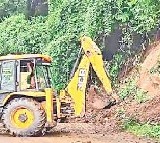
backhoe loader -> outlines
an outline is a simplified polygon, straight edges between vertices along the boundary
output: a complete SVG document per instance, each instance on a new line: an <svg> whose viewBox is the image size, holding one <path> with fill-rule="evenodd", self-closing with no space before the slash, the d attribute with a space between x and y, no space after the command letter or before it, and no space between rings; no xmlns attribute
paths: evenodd
<svg viewBox="0 0 160 143"><path fill-rule="evenodd" d="M0 56L0 99L1 119L5 127L11 135L16 136L35 136L39 135L44 132L46 128L52 127L56 126L57 120L62 118L66 116L70 116L79 117L84 116L85 112L86 85L88 80L89 72L91 65L97 75L108 95L111 95L112 91L111 83L107 74L105 70L100 49L99 49L94 41L90 37L84 36L79 40L81 41L80 56L76 63L72 72L71 78L66 88L58 92L54 90L51 84L51 74L50 69L52 60L50 56L39 54L18 54L20 55L11 54L4 56Z"/></svg>

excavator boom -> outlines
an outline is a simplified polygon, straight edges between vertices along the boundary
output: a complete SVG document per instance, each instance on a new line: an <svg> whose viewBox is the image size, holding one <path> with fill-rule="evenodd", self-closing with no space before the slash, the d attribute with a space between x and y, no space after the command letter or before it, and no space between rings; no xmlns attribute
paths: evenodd
<svg viewBox="0 0 160 143"><path fill-rule="evenodd" d="M92 66L94 70L102 84L107 93L110 94L112 91L111 83L108 76L107 75L105 70L101 52L94 41L89 37L85 36L84 35L81 39L81 46L84 52L84 54L75 73L74 74L65 90L71 97L74 103L74 108L76 117L77 116L83 116L85 112L85 102L86 86L89 73L89 67Z"/></svg>

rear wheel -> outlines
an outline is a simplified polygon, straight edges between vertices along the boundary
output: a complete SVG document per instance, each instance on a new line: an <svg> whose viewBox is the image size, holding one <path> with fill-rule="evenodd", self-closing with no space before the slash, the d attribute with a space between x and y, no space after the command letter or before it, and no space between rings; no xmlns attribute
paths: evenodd
<svg viewBox="0 0 160 143"><path fill-rule="evenodd" d="M2 119L5 126L9 131L12 135L19 136L33 136L40 135L42 132L44 128L46 121L46 115L44 109L42 108L41 107L40 103L37 102L29 98L25 98L23 97L21 98L16 98L8 103L3 111L3 114Z"/></svg>

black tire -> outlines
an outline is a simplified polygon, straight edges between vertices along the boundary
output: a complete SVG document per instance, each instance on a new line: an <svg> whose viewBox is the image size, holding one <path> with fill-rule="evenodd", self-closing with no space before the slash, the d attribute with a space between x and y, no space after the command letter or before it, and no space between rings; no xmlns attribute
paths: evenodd
<svg viewBox="0 0 160 143"><path fill-rule="evenodd" d="M7 128L11 135L18 136L36 136L41 135L42 132L45 127L44 128L46 121L46 115L44 109L39 105L41 104L37 102L32 99L23 97L21 98L16 98L11 101L8 103L3 111L2 119L4 124L5 128ZM29 127L25 128L20 128L16 127L13 123L13 121L11 121L11 117L13 113L16 109L20 109L21 108L30 110L33 114L34 117L33 122Z"/></svg>

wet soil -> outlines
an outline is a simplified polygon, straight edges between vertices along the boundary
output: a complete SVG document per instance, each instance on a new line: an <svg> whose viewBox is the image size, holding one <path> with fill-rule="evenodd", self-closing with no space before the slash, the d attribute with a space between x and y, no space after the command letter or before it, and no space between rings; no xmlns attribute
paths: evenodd
<svg viewBox="0 0 160 143"><path fill-rule="evenodd" d="M24 138L18 137L11 137L5 134L1 134L0 137L0 143L5 143L3 142L10 143L31 143L35 142L42 143L158 143L158 141L152 140L150 139L137 137L129 133L124 132L114 133L107 133L103 134L97 133L93 130L95 130L95 126L93 124L83 123L59 123L51 132L42 137L22 137Z"/></svg>

